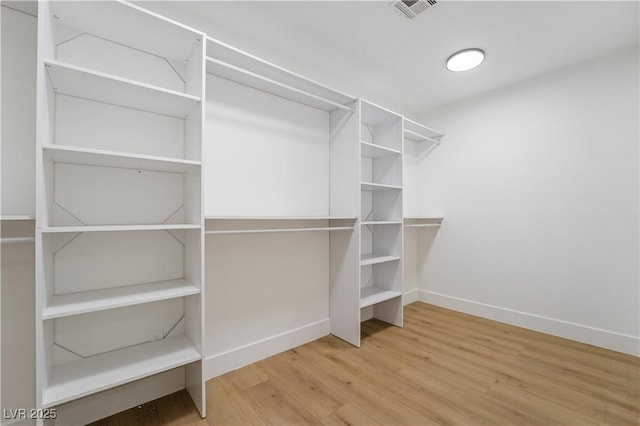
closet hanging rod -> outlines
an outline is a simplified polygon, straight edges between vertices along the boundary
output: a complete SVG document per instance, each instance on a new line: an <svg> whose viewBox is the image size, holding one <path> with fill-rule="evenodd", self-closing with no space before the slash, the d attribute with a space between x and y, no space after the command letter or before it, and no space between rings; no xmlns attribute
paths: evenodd
<svg viewBox="0 0 640 426"><path fill-rule="evenodd" d="M205 231L205 234L210 235L214 234L218 235L233 234L244 234L267 233L275 233L298 232L306 232L329 231L339 231L354 230L354 227L322 227L320 228L283 228L261 229L253 229L231 230L215 230Z"/></svg>
<svg viewBox="0 0 640 426"><path fill-rule="evenodd" d="M430 137L423 135L419 133L404 129L405 134L407 134L416 138L420 141L426 141L431 142L436 144L440 144L441 142L440 141Z"/></svg>
<svg viewBox="0 0 640 426"><path fill-rule="evenodd" d="M32 237L17 237L15 238L0 238L0 243L3 244L15 244L30 243L34 243L35 239Z"/></svg>
<svg viewBox="0 0 640 426"><path fill-rule="evenodd" d="M349 111L353 111L353 108L310 93L292 86L285 84L261 75L237 66L209 57L205 58L208 63L217 65L222 67L248 76L262 81L269 84L303 96L320 102L333 107L333 109L343 109ZM218 74L210 71L207 67L207 72L210 72L216 76ZM288 98L298 102L301 102L292 98ZM306 105L313 106L308 104Z"/></svg>

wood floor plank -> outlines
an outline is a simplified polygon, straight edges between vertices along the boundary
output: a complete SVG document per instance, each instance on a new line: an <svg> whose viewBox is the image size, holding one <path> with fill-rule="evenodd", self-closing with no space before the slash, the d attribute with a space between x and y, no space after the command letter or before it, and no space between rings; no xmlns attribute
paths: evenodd
<svg viewBox="0 0 640 426"><path fill-rule="evenodd" d="M322 424L327 425L640 425L640 359L635 357L423 303L416 302L405 307L404 329L373 320L362 323L362 345L359 349L331 335L207 381L207 423L201 421L185 390L97 422L104 426L149 424L202 425Z"/></svg>

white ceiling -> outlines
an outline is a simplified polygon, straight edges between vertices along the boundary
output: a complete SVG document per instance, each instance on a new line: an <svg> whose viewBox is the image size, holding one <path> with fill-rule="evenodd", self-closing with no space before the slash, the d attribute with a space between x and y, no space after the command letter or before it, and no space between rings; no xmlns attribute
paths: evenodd
<svg viewBox="0 0 640 426"><path fill-rule="evenodd" d="M356 80L381 98L390 99L404 110L416 113L535 76L639 42L639 2L585 1L557 2L529 1L441 1L413 20L408 20L395 11L386 1L283 1L233 2L182 2L175 6L185 13L215 22L219 31L224 27L273 50L292 56L310 68L323 69L310 77L326 75L333 82L341 75L347 80ZM480 47L488 53L485 62L477 70L456 74L447 71L444 66L446 58L455 51L470 47ZM346 92L360 93L345 87Z"/></svg>
<svg viewBox="0 0 640 426"><path fill-rule="evenodd" d="M638 45L640 34L640 2L590 1L449 1L443 0L412 20L406 19L383 1L140 1L141 5L203 30L215 37L347 93L364 96L410 115L520 81L627 46ZM444 68L445 59L453 52L467 47L480 47L487 52L486 60L478 69L455 75Z"/></svg>

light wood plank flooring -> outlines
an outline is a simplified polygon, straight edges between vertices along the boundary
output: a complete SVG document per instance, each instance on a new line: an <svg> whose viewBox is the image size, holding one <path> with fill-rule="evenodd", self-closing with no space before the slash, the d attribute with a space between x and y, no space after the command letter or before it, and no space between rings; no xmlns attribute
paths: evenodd
<svg viewBox="0 0 640 426"><path fill-rule="evenodd" d="M363 341L361 349L357 349L335 337L329 336L211 380L207 382L208 418L201 420L185 390L100 421L96 425L160 424L233 425L269 424L290 425L314 424L385 425L640 425L640 359L622 354L421 303L414 303L405 307L405 327L401 329L373 320L362 323Z"/></svg>

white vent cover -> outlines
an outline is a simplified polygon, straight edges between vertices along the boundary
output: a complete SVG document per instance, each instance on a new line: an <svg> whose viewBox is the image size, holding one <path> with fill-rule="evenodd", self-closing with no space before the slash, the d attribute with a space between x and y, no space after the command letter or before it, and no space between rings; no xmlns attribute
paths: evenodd
<svg viewBox="0 0 640 426"><path fill-rule="evenodd" d="M432 6L436 4L437 0L399 0L391 3L392 7L393 6L399 11L408 19L412 19Z"/></svg>

